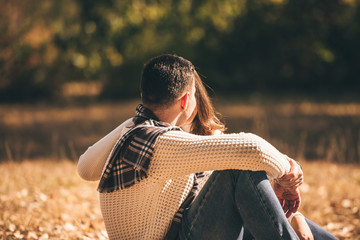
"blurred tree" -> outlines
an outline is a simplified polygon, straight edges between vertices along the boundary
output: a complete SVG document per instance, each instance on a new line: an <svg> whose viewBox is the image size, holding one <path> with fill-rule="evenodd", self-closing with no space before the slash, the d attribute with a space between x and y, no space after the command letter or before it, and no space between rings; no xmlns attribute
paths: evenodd
<svg viewBox="0 0 360 240"><path fill-rule="evenodd" d="M218 92L230 94L247 93L251 91L285 92L335 93L340 90L356 93L360 88L360 84L357 78L360 67L357 58L360 52L359 42L360 38L360 5L358 0L329 0L325 2L320 0L254 0L142 0L124 1L120 0L88 1L73 0L53 1L40 1L0 0L0 84L0 101L26 101L40 99L56 99L60 97L63 83L74 81L101 81L104 85L101 98L126 98L138 96L138 80L142 66L150 57L163 53L175 53L190 59L207 78L206 82Z"/></svg>
<svg viewBox="0 0 360 240"><path fill-rule="evenodd" d="M178 54L190 59L195 63L206 61L206 57L219 47L218 35L231 31L233 21L241 12L244 5L244 1L232 0L225 0L220 2L215 0L200 1L190 0L176 0L170 1L165 0L161 1L135 1L131 4L126 4L127 8L118 3L122 7L115 9L114 17L110 19L109 24L116 26L117 22L121 22L123 27L114 29L114 34L113 43L125 59L122 65L109 71L110 75L107 82L102 96L106 98L120 98L132 96L137 89L142 65L152 56L166 52ZM211 52L202 54L203 51L198 47L205 43L205 48ZM212 64L206 67L214 67Z"/></svg>
<svg viewBox="0 0 360 240"><path fill-rule="evenodd" d="M241 90L247 91L284 92L288 91L315 94L338 93L339 90L357 92L360 86L357 80L359 64L355 57L360 54L360 46L354 43L359 41L360 34L359 30L359 5L352 5L343 1L337 0L322 1L318 0L306 0L302 1L287 1L276 3L269 1L247 1L246 13L236 19L235 30L223 38L221 45L223 49L216 59L221 59L219 67L211 68L217 75L229 77L226 82L214 81L213 85L224 91L236 93Z"/></svg>
<svg viewBox="0 0 360 240"><path fill-rule="evenodd" d="M0 28L1 32L0 39L0 100L23 101L41 99L50 99L58 94L60 85L69 72L64 70L63 61L66 60L64 54L53 41L55 34L61 30L61 23L66 17L69 11L63 7L71 8L71 1L65 1L61 3L46 1L10 1L2 0L0 4Z"/></svg>

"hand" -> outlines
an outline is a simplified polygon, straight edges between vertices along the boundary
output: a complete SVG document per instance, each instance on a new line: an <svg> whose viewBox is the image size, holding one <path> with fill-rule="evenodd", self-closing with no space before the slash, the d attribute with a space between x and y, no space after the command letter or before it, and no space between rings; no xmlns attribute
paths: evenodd
<svg viewBox="0 0 360 240"><path fill-rule="evenodd" d="M282 207L284 212L286 215L286 217L288 217L293 213L297 212L300 206L301 202L301 200L299 188L293 189L286 189L283 187L278 183L274 181L275 182L272 182L273 189Z"/></svg>
<svg viewBox="0 0 360 240"><path fill-rule="evenodd" d="M300 166L296 162L296 161L292 159L285 155L288 160L289 160L290 164L290 169L289 173L286 174L280 178L273 180L276 182L286 189L295 189L299 187L303 182L303 171L302 171Z"/></svg>
<svg viewBox="0 0 360 240"><path fill-rule="evenodd" d="M306 221L304 216L300 214L298 214L293 217L291 221L291 225L300 239L301 240L314 240L313 234L312 233Z"/></svg>

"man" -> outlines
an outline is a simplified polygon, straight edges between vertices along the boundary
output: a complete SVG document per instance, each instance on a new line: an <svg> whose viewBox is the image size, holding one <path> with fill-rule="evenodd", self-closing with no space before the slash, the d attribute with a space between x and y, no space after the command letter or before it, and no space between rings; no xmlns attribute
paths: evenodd
<svg viewBox="0 0 360 240"><path fill-rule="evenodd" d="M181 128L185 129L192 124L199 111L203 111L197 102L197 86L200 80L193 66L189 61L177 56L163 55L152 59L144 66L141 82L141 91L143 104L137 107L137 116L126 121L87 150L80 158L78 165L78 174L86 180L99 180L100 204L109 239L237 239L244 225L256 239L298 239L285 216L284 211L289 215L297 211L300 203L299 187L303 179L301 169L295 161L282 154L266 141L252 134L222 134L207 136L201 136L185 132ZM283 208L272 189L268 178L276 180L279 198L282 202ZM204 186L197 184L202 181L206 181ZM216 170L211 175L208 170Z"/></svg>

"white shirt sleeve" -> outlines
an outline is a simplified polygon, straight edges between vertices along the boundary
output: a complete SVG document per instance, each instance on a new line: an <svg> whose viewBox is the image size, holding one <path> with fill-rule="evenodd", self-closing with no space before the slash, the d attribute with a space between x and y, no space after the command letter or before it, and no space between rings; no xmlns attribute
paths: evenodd
<svg viewBox="0 0 360 240"><path fill-rule="evenodd" d="M80 157L78 163L77 167L77 171L80 177L86 180L91 181L96 181L100 179L104 168L110 154L117 141L124 132L128 131L130 126L132 125L132 119L129 119L115 129L86 150Z"/></svg>
<svg viewBox="0 0 360 240"><path fill-rule="evenodd" d="M291 224L292 220L296 215L301 215L302 216L304 215L299 212L296 212L292 214L287 218L289 223Z"/></svg>

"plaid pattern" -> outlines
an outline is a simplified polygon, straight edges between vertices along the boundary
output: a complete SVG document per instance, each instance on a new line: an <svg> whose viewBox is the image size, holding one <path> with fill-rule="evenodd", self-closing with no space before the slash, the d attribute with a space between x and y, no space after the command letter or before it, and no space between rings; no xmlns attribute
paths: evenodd
<svg viewBox="0 0 360 240"><path fill-rule="evenodd" d="M158 119L151 111L140 104L136 109L137 115L133 118L134 126L119 139L114 147L105 170L98 186L98 191L102 193L115 191L129 187L135 184L135 182L147 177L147 173L151 159L153 155L154 147L157 137L164 132L172 130L180 130L180 128L171 126L169 124L159 121Z"/></svg>

